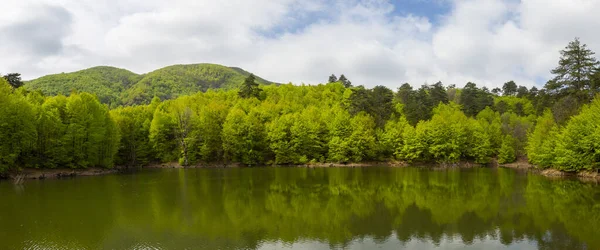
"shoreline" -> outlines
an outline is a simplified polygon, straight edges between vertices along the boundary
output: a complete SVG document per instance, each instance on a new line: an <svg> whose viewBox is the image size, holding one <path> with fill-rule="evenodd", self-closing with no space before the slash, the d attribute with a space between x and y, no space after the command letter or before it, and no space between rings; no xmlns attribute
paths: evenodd
<svg viewBox="0 0 600 250"><path fill-rule="evenodd" d="M566 172L554 169L540 169L531 164L525 159L518 159L516 162L507 164L498 164L495 160L485 165L477 164L470 161L462 161L455 163L448 164L444 163L418 163L408 164L404 162L397 161L393 161L350 163L324 163L277 165L259 165L270 167L291 167L324 168L332 167L339 168L356 168L382 166L387 167L422 167L437 170L445 169L483 167L490 168L508 168L522 170L548 177L556 179L569 178L577 178L583 181L595 181L600 182L600 173L592 171L583 171L575 173L571 172ZM19 171L9 171L0 176L0 182L2 179L11 180L18 183L28 179L51 179L70 178L78 176L95 176L121 173L131 171L138 171L146 169L156 169L175 168L179 169L192 168L227 168L250 167L237 163L204 163L188 166L182 166L177 162L171 162L167 163L152 163L145 166L136 167L116 166L110 169L100 168L74 169L67 168L45 169L26 168Z"/></svg>

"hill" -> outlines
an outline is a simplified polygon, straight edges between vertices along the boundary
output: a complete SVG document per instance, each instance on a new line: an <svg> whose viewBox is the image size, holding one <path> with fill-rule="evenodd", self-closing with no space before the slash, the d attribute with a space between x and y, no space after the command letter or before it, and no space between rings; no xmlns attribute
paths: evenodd
<svg viewBox="0 0 600 250"><path fill-rule="evenodd" d="M148 103L155 95L163 99L172 99L182 95L186 95L210 89L229 89L238 87L250 73L239 68L235 68L214 64L206 64L175 65L170 66L153 71L147 74L127 91L122 99L125 104L131 104ZM258 84L269 84L273 83L257 77Z"/></svg>
<svg viewBox="0 0 600 250"><path fill-rule="evenodd" d="M26 82L25 87L29 90L39 90L48 95L57 95L59 94L68 95L74 90L96 94L102 103L117 103L121 93L140 80L142 76L127 70L108 66L100 66L69 73L64 73L48 75Z"/></svg>
<svg viewBox="0 0 600 250"><path fill-rule="evenodd" d="M68 95L74 90L96 94L102 102L112 105L128 105L148 103L155 96L163 99L172 99L182 95L192 94L201 91L206 91L210 89L229 89L238 87L250 73L240 68L230 67L214 64L204 63L200 64L174 65L162 68L143 75L139 75L124 69L105 66L95 67L75 72L48 75L26 82L25 87L30 90L39 90L48 95L55 95L59 94ZM260 84L274 84L271 82L258 77L256 81Z"/></svg>

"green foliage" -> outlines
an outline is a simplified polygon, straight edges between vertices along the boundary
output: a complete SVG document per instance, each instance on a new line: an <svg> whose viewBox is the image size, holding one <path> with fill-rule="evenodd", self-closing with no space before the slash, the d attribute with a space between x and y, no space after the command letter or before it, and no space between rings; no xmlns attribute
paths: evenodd
<svg viewBox="0 0 600 250"><path fill-rule="evenodd" d="M452 103L448 104L441 104L434 109L434 115L431 120L420 124L417 126L423 126L425 131L426 140L428 144L427 150L429 155L436 161L450 163L459 161L466 150L469 134L469 125L470 121L460 109L459 105Z"/></svg>
<svg viewBox="0 0 600 250"><path fill-rule="evenodd" d="M506 135L503 139L502 142L498 155L498 163L501 164L511 163L516 161L515 143L515 139L510 135Z"/></svg>
<svg viewBox="0 0 600 250"><path fill-rule="evenodd" d="M346 78L344 74L343 74L339 77L338 81L342 83L344 87L348 88L352 87L352 83Z"/></svg>
<svg viewBox="0 0 600 250"><path fill-rule="evenodd" d="M503 96L494 98L494 109L502 114L508 112L512 112L520 116L527 116L536 114L534 107L531 101L527 99L513 96Z"/></svg>
<svg viewBox="0 0 600 250"><path fill-rule="evenodd" d="M464 113L468 116L472 117L476 116L479 112L489 106L492 106L494 102L492 95L485 87L481 89L477 88L476 83L468 82L462 90L460 97L460 103L462 106Z"/></svg>
<svg viewBox="0 0 600 250"><path fill-rule="evenodd" d="M334 75L336 74L331 74L333 75L329 76L328 81L330 83L337 82L338 80L336 76Z"/></svg>
<svg viewBox="0 0 600 250"><path fill-rule="evenodd" d="M123 103L120 97L123 92L141 79L141 76L126 70L112 67L101 66L70 73L63 73L44 76L37 79L26 82L25 88L29 90L40 90L46 95L68 95L75 91L85 92L97 95L101 102L107 104L114 106Z"/></svg>
<svg viewBox="0 0 600 250"><path fill-rule="evenodd" d="M381 146L380 152L386 157L394 156L397 159L401 159L405 141L404 136L404 130L412 128L408 122L403 116L399 118L390 120L386 123L383 135L379 139Z"/></svg>
<svg viewBox="0 0 600 250"><path fill-rule="evenodd" d="M470 129L472 134L469 139L467 149L468 155L474 159L476 163L485 164L490 162L491 158L494 154L494 144L493 135L489 129L490 125L485 123L473 121L472 120Z"/></svg>
<svg viewBox="0 0 600 250"><path fill-rule="evenodd" d="M3 77L0 86L0 171L21 166L51 168L67 166L72 168L111 167L115 164L138 166L156 161L169 162L179 161L183 166L209 162L234 162L249 165L268 164L304 164L308 162L355 162L393 158L400 161L455 163L465 159L486 165L495 156L500 163L509 163L528 154L530 162L542 167L553 167L568 171L598 168L600 97L589 106L585 98L600 80L600 72L588 77L560 73L561 88L573 90L575 94L557 95L552 88L530 90L511 81L505 84L502 97L499 90L490 93L486 87L479 88L469 81L462 90L452 86L444 87L441 82L414 90L407 82L395 94L383 85L372 88L353 87L343 74L338 80L333 74L328 84L310 85L274 85L238 68L230 68L212 64L170 66L141 76L128 71L109 67L98 67L73 73L48 76L28 82L25 88L12 88ZM564 52L561 66L572 55ZM126 107L120 104L141 104ZM581 55L590 55L581 49ZM46 97L45 93L58 96Z"/></svg>
<svg viewBox="0 0 600 250"><path fill-rule="evenodd" d="M558 95L575 95L580 98L589 100L597 90L599 86L595 86L593 81L594 75L597 71L600 63L594 56L595 53L588 48L586 44L583 44L576 38L568 44L565 49L560 51L561 56L557 67L551 71L556 77L546 84L546 89Z"/></svg>
<svg viewBox="0 0 600 250"><path fill-rule="evenodd" d="M516 94L517 92L517 84L513 81L512 80L503 84L502 91L504 96L512 96Z"/></svg>
<svg viewBox="0 0 600 250"><path fill-rule="evenodd" d="M260 92L262 91L259 86L255 81L256 77L252 74L250 74L244 81L244 82L240 88L239 95L243 98L248 98L252 97L259 98L260 96Z"/></svg>
<svg viewBox="0 0 600 250"><path fill-rule="evenodd" d="M558 128L554 120L554 118L550 110L547 110L543 115L537 119L536 126L532 133L529 134L526 149L529 161L531 163L543 168L549 167L553 164L555 157L554 150L558 134Z"/></svg>
<svg viewBox="0 0 600 250"><path fill-rule="evenodd" d="M0 78L0 173L17 165L23 165L25 159L31 152L36 138L35 115L33 106L27 102L24 97L12 92L12 87L2 78Z"/></svg>
<svg viewBox="0 0 600 250"><path fill-rule="evenodd" d="M353 89L350 98L350 103L349 112L353 115L364 112L374 117L377 127L383 127L385 123L394 112L394 105L393 101L394 97L394 93L389 89L383 86L377 86L372 89L366 89L362 86Z"/></svg>
<svg viewBox="0 0 600 250"><path fill-rule="evenodd" d="M66 106L66 121L67 127L63 142L65 146L67 158L70 167L75 168L84 168L96 166L108 167L112 167L114 158L119 146L119 140L118 129L114 122L111 118L106 107L100 103L94 96L86 93L80 94L73 94L67 99Z"/></svg>
<svg viewBox="0 0 600 250"><path fill-rule="evenodd" d="M115 120L121 135L121 141L118 153L118 159L117 164L124 165L130 165L134 166L145 165L154 160L155 153L150 142L149 133L154 113L155 105L143 106L123 107L111 111L111 115Z"/></svg>
<svg viewBox="0 0 600 250"><path fill-rule="evenodd" d="M144 104L150 103L151 99L156 96L164 100L177 98L179 96L193 94L197 92L215 88L232 89L240 86L249 73L241 69L213 64L191 64L189 65L175 65L156 70L147 74L139 75L126 70L112 67L101 66L70 73L64 73L44 76L37 79L26 82L25 87L29 90L40 90L46 95L68 95L73 91L86 92L97 95L101 102L114 107L121 105ZM271 82L257 77L257 82L261 84L271 84Z"/></svg>
<svg viewBox="0 0 600 250"><path fill-rule="evenodd" d="M20 73L10 73L2 77L14 88L19 88L23 86L23 83L21 79Z"/></svg>
<svg viewBox="0 0 600 250"><path fill-rule="evenodd" d="M267 145L264 125L258 118L256 113L248 113L240 108L234 107L229 113L225 121L222 134L224 155L226 160L237 162L240 162L247 165L256 165L264 162L264 158Z"/></svg>
<svg viewBox="0 0 600 250"><path fill-rule="evenodd" d="M93 96L86 93L74 94L69 97L59 96L44 99L35 92L24 96L18 91L13 92L5 82L0 82L0 132L0 166L3 170L14 167L36 167L51 168L67 166L73 168L102 167L111 168L114 164L115 156L120 144L120 135L116 124L109 112L107 107L103 105Z"/></svg>
<svg viewBox="0 0 600 250"><path fill-rule="evenodd" d="M584 107L580 114L573 117L561 132L560 136L558 136L555 151L556 156L554 164L559 170L569 171L590 170L599 168L600 160L600 122L600 98L596 98L591 104Z"/></svg>

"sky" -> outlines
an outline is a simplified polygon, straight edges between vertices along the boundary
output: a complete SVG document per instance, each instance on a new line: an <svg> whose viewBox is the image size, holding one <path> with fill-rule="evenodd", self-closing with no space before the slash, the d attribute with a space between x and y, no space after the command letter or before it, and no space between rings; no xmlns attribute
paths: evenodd
<svg viewBox="0 0 600 250"><path fill-rule="evenodd" d="M381 85L394 89L407 82L416 87L441 81L446 85L453 84L460 87L469 81L488 88L499 87L511 79L520 85L541 87L551 77L550 70L558 64L559 51L577 36L591 49L600 53L600 0L306 0L169 0L3 0L0 18L0 73L19 72L27 80L47 74L75 71L99 65L110 65L143 74L172 64L214 63L243 68L271 81L313 84L325 82L331 74L343 74L356 85L371 87Z"/></svg>

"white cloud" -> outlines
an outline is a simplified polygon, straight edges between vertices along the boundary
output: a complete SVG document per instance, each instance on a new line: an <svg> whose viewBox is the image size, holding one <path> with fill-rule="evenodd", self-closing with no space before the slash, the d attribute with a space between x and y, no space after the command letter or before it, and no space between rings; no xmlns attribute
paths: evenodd
<svg viewBox="0 0 600 250"><path fill-rule="evenodd" d="M468 80L490 87L500 86L505 81L514 80L519 84L532 86L537 78L549 79L549 71L558 61L558 51L577 35L592 49L600 52L600 19L595 17L600 8L600 0L433 0L434 2L451 1L451 11L434 23L428 18L412 14L396 15L392 3L381 0L320 0L194 1L190 0L162 1L123 1L61 0L57 1L9 0L0 16L0 72L21 72L25 78L32 78L45 74L72 71L101 64L121 67L142 73L172 64L208 62L241 67L273 81L315 83L325 81L331 73L345 73L354 83L368 86L385 85L393 89L408 81L415 86L440 80L447 84L463 86Z"/></svg>

